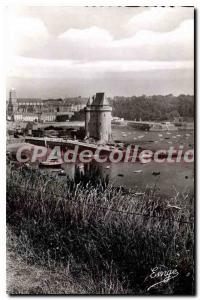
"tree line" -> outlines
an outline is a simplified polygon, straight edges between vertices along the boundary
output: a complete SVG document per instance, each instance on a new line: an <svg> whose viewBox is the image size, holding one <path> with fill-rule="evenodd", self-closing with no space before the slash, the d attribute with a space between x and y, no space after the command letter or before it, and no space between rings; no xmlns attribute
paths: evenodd
<svg viewBox="0 0 200 300"><path fill-rule="evenodd" d="M175 96L171 94L164 96L160 95L148 96L138 96L127 97L119 96L109 99L113 110L111 115L123 118L127 120L140 120L155 121L172 120L176 117L182 117L187 120L188 119L194 119L194 96L190 95L183 95Z"/></svg>

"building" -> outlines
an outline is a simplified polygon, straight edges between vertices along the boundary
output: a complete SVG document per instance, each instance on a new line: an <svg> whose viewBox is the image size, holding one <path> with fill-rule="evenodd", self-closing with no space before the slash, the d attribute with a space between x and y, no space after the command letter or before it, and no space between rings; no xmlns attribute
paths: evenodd
<svg viewBox="0 0 200 300"><path fill-rule="evenodd" d="M7 114L12 121L14 119L14 115L17 111L18 110L18 106L16 94L16 91L12 88L9 93L9 99L7 109Z"/></svg>
<svg viewBox="0 0 200 300"><path fill-rule="evenodd" d="M17 98L17 111L23 113L41 113L39 112L43 111L44 104L42 99L38 98Z"/></svg>
<svg viewBox="0 0 200 300"><path fill-rule="evenodd" d="M109 142L112 138L111 133L111 113L112 109L108 102L107 98L106 98L104 93L96 93L96 96L93 97L89 99L86 107L85 108L85 133L87 138L94 138L94 139L102 142L103 143Z"/></svg>
<svg viewBox="0 0 200 300"><path fill-rule="evenodd" d="M70 120L74 113L78 112L84 108L86 104L86 99L81 97L64 99L48 99L44 100L40 98L17 98L15 89L11 89L9 93L9 99L7 107L7 118L8 120L24 122L34 122L32 121L41 122L46 122L63 121Z"/></svg>

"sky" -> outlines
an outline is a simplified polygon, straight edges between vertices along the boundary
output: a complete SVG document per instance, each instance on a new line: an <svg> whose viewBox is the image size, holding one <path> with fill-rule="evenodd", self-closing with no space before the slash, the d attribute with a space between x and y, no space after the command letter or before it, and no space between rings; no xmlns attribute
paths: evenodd
<svg viewBox="0 0 200 300"><path fill-rule="evenodd" d="M81 96L88 97L98 92L105 92L109 97L118 96L146 95L161 94L193 94L194 78L194 9L189 7L75 7L21 6L11 6L6 8L6 54L7 76L7 89L15 88L18 97L29 97L54 98L70 96Z"/></svg>

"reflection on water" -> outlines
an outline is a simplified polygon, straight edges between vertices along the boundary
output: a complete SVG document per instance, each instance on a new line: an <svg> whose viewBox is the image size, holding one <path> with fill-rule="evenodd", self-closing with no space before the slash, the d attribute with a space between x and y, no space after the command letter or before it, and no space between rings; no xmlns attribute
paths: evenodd
<svg viewBox="0 0 200 300"><path fill-rule="evenodd" d="M101 166L94 162L90 163L84 163L86 164L80 163L75 163L77 164L70 163L62 165L62 167L65 171L67 177L71 179L77 184L81 182L82 186L87 186L88 183L92 184L92 186L97 186L100 184L104 187L108 186L109 180L109 175L104 173L102 168L101 167Z"/></svg>

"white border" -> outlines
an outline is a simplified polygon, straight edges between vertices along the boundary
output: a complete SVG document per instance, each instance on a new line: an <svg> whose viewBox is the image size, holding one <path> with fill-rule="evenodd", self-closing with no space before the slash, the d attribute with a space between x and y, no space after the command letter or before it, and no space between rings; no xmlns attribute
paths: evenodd
<svg viewBox="0 0 200 300"><path fill-rule="evenodd" d="M6 266L5 257L6 249L5 245L6 237L6 214L5 216L6 209L5 190L6 176L5 154L6 144L6 119L5 115L6 107L6 85L4 68L5 70L5 61L4 57L5 52L4 45L4 6L11 5L49 6L125 6L193 6L200 11L200 0L131 0L81 0L43 0L4 0L0 2L0 42L1 40L0 49L0 99L1 103L0 110L0 150L1 158L0 169L1 173L0 188L0 193L1 197L0 202L0 235L1 239L0 250L0 291L1 299L7 299L9 295L6 295ZM196 211L196 225L198 229L200 226L198 198L196 200L196 206L198 213ZM199 272L198 259L196 259L197 276L196 280L197 288L197 295L199 295L198 281L199 277ZM197 162L196 164L197 178L199 178L199 163L198 159L199 149L196 149L196 158ZM196 254L198 254L199 246L199 236L197 236L197 243ZM197 100L197 86L199 86L199 78L197 78L196 87L196 102ZM197 105L196 120L200 113L199 105ZM196 56L196 68L199 69L199 63ZM197 27L199 30L199 17L196 19L197 23ZM200 132L199 124L197 124L197 132ZM196 188L196 196L198 196L198 185ZM196 11L196 15L199 16L199 11ZM23 296L23 300L29 297ZM198 40L196 40L196 47L198 44ZM120 296L118 299L122 298L124 296ZM74 298L74 296L67 296L69 297ZM136 295L135 298L140 299ZM196 141L196 148L197 146L197 139ZM54 296L57 298L60 296ZM197 179L196 180L197 185Z"/></svg>

